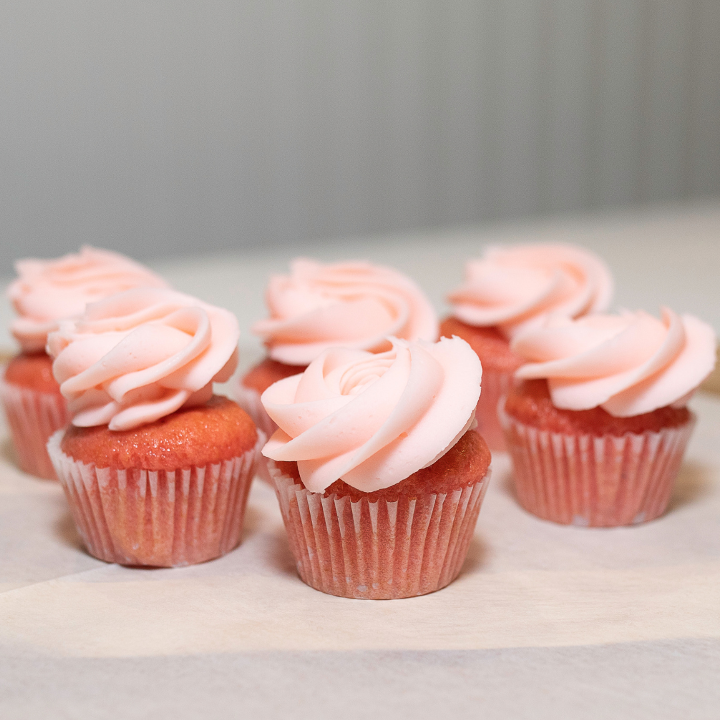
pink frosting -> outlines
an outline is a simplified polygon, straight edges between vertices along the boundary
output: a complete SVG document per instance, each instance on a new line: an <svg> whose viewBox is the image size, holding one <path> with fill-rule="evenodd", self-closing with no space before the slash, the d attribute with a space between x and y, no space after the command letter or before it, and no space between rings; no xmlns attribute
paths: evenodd
<svg viewBox="0 0 720 720"><path fill-rule="evenodd" d="M19 277L10 284L7 294L19 316L12 324L11 330L25 352L38 352L44 350L48 333L56 329L59 320L81 315L87 303L96 301L115 293L140 286L167 287L167 283L147 268L120 254L85 246L76 254L69 254L54 260L27 259L16 262L16 270Z"/></svg>
<svg viewBox="0 0 720 720"><path fill-rule="evenodd" d="M377 354L357 350L337 348L328 350L310 364L304 373L281 380L268 388L260 398L269 415L280 427L263 449L263 454L275 460L297 461L302 481L311 492L321 492L340 478L357 489L370 492L396 484L418 470L431 464L451 448L474 421L474 412L480 392L481 366L477 356L466 342L458 338L442 339L438 343L410 342L391 338L392 350Z"/></svg>
<svg viewBox="0 0 720 720"><path fill-rule="evenodd" d="M715 363L716 343L714 329L692 315L679 316L665 307L660 320L642 311L617 315L594 315L575 320L556 316L548 320L544 326L528 329L512 341L510 349L530 362L522 366L515 375L520 378L547 378L553 404L558 408L582 410L600 406L612 415L622 417L638 415L669 405L683 406L692 392L712 370Z"/></svg>
<svg viewBox="0 0 720 720"><path fill-rule="evenodd" d="M111 430L127 430L156 420L173 412L184 405L199 404L208 400L212 393L212 383L227 381L237 365L238 322L233 314L176 291L156 288L140 288L117 294L87 306L83 316L75 320L62 321L58 330L48 336L48 351L54 357L53 372L68 403L74 425L83 427L108 424Z"/></svg>
<svg viewBox="0 0 720 720"><path fill-rule="evenodd" d="M506 247L490 247L481 259L469 261L466 265L466 279L462 286L448 296L455 317L472 326L495 326L509 338L529 326L539 324L551 313L574 317L607 309L613 293L613 281L608 269L598 257L586 250L575 246L559 244L537 244Z"/></svg>
<svg viewBox="0 0 720 720"><path fill-rule="evenodd" d="M436 313L420 288L406 276L390 268L363 262L325 264L306 259L297 259L292 262L290 275L272 275L265 296L271 316L254 324L252 331L263 338L272 359L291 365L307 365L329 347L340 346L377 352L389 349L388 335L409 340L436 340L439 332Z"/></svg>

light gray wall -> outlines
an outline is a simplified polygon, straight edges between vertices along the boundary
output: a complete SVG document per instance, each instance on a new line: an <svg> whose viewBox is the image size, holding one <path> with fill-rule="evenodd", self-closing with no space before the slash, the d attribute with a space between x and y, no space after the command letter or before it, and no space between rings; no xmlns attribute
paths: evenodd
<svg viewBox="0 0 720 720"><path fill-rule="evenodd" d="M87 242L118 249L140 257L452 224L720 194L720 0L111 0L8 0L0 8L0 275L9 275L11 258L21 255L53 256Z"/></svg>

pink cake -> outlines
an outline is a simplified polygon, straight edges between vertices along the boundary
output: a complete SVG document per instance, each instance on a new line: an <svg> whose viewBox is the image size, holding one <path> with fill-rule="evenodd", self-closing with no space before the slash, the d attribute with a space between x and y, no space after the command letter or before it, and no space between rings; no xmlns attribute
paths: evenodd
<svg viewBox="0 0 720 720"><path fill-rule="evenodd" d="M612 279L604 263L589 251L574 246L537 244L489 248L480 259L467 261L464 284L448 296L454 313L441 323L441 335L447 337L456 335L467 341L477 353L483 365L483 390L477 408L478 430L483 434L492 450L505 450L504 436L497 418L497 407L500 399L511 387L514 373L523 361L510 349L510 340L523 329L536 325L551 314L575 317L607 309L612 293Z"/></svg>
<svg viewBox="0 0 720 720"><path fill-rule="evenodd" d="M527 361L516 374L524 382L511 390L500 412L513 464L518 500L529 512L557 523L591 526L629 525L650 520L665 512L694 420L686 405L691 393L713 369L715 361L715 336L711 327L690 315L679 316L665 308L661 321L645 312L589 316L576 320L559 317L549 319L543 326L526 329L513 340L512 350Z"/></svg>
<svg viewBox="0 0 720 720"><path fill-rule="evenodd" d="M79 319L61 322L59 329L49 334L48 349L55 359L53 368L73 419L69 429L56 431L47 446L79 531L90 554L103 560L129 565L176 566L206 561L228 552L239 543L245 505L260 446L265 440L247 414L232 400L212 397L213 382L225 382L237 366L238 323L230 312L169 289L143 288L121 293L89 305Z"/></svg>
<svg viewBox="0 0 720 720"><path fill-rule="evenodd" d="M465 342L455 337L433 344L393 339L391 350L376 354L350 349L328 349L302 373L273 384L262 396L263 405L279 427L264 448L300 577L310 586L330 594L353 598L386 599L417 596L441 589L459 575L489 479L490 452L481 437L472 430L482 371L477 356Z"/></svg>
<svg viewBox="0 0 720 720"><path fill-rule="evenodd" d="M410 278L391 268L363 262L347 262L324 264L309 259L297 259L292 262L289 275L272 275L265 295L270 317L254 323L253 332L261 337L269 355L241 378L234 388L233 396L251 415L259 427L269 436L277 427L262 407L260 396L271 384L288 376L302 372L320 353L331 347L340 346L380 353L389 348L388 336L411 340L436 340L438 336L437 315L422 291Z"/></svg>
<svg viewBox="0 0 720 720"><path fill-rule="evenodd" d="M0 382L0 398L3 404L21 469L39 477L54 478L55 474L45 447L48 439L55 431L67 425L70 420L65 401L51 372L51 361L45 350L48 333L57 328L60 319L76 316L83 312L87 303L130 288L142 286L165 287L165 281L145 267L120 254L85 246L76 254L70 254L54 260L27 259L16 262L18 277L8 288L8 296L18 315L10 329L23 350L10 363Z"/></svg>

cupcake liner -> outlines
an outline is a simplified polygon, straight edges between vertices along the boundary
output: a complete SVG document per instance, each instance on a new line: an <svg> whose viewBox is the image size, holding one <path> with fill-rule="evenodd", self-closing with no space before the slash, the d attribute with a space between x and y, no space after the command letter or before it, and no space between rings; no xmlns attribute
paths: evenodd
<svg viewBox="0 0 720 720"><path fill-rule="evenodd" d="M255 423L258 429L269 439L278 427L276 423L270 418L261 402L260 398L261 394L257 390L244 386L239 380L234 386L232 390L232 398L248 413ZM268 471L267 464L267 460L264 456L260 455L257 466L256 473L259 478L272 485L272 480Z"/></svg>
<svg viewBox="0 0 720 720"><path fill-rule="evenodd" d="M358 599L391 599L423 595L443 588L457 576L464 562L490 476L490 470L476 483L448 494L432 493L416 498L401 497L396 501L379 500L371 503L365 498L353 502L350 498L311 492L279 470L271 460L268 467L273 480L291 547L301 579L313 588L329 594Z"/></svg>
<svg viewBox="0 0 720 720"><path fill-rule="evenodd" d="M628 433L622 436L571 435L542 430L520 422L508 415L501 402L499 413L512 459L518 500L525 509L537 516L557 523L596 527L608 527L636 524L658 518L666 509L685 449L695 423L694 415L684 426L664 429L658 432Z"/></svg>
<svg viewBox="0 0 720 720"><path fill-rule="evenodd" d="M481 394L476 407L476 418L478 423L476 430L485 440L492 451L507 451L504 433L497 414L498 403L508 392L514 381L514 376L512 372L501 372L483 369Z"/></svg>
<svg viewBox="0 0 720 720"><path fill-rule="evenodd" d="M102 560L127 565L166 567L189 565L207 561L227 553L239 544L247 497L259 451L266 439L260 431L254 448L239 456L203 467L193 466L170 471L152 471L141 469L116 470L76 461L61 451L62 431L58 431L48 441L48 451L66 495L78 530L90 554Z"/></svg>
<svg viewBox="0 0 720 720"><path fill-rule="evenodd" d="M65 398L59 394L43 392L9 383L0 378L0 398L4 407L13 442L15 446L19 466L25 472L45 479L56 479L56 475L46 448L48 440L52 434L68 425L70 418Z"/></svg>

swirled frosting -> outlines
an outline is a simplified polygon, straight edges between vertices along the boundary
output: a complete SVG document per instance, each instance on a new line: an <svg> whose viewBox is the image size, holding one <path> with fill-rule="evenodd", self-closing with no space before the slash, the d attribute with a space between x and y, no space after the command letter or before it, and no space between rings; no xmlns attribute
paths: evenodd
<svg viewBox="0 0 720 720"><path fill-rule="evenodd" d="M613 416L626 417L643 414L668 405L684 406L693 391L713 369L715 362L715 332L710 326L691 315L679 315L664 307L661 320L641 311L616 315L591 315L576 320L555 316L547 320L544 326L531 328L518 335L511 343L511 349L529 362L521 367L515 375L520 378L547 378L553 404L559 408L581 411L600 406Z"/></svg>
<svg viewBox="0 0 720 720"><path fill-rule="evenodd" d="M60 385L60 391L67 398L74 425L84 427L108 424L110 430L126 430L155 421L185 405L199 404L208 400L212 394L212 383L228 380L237 365L238 322L232 313L176 291L157 288L139 288L114 295L89 305L80 319L64 321L48 338L48 352L54 357L53 372Z"/></svg>
<svg viewBox="0 0 720 720"><path fill-rule="evenodd" d="M364 492L370 492L394 485L418 470L431 464L451 448L471 425L480 391L481 366L477 356L466 342L458 338L444 338L437 343L410 342L392 338L392 350L376 354L350 349L336 348L326 351L309 365L305 372L277 382L264 392L261 399L269 415L280 426L263 449L264 455L275 460L297 461L300 477L308 490L320 493L338 479Z"/></svg>
<svg viewBox="0 0 720 720"><path fill-rule="evenodd" d="M507 337L511 337L527 327L540 323L551 313L574 317L606 310L609 305L613 290L612 278L606 266L597 256L579 247L560 244L537 244L506 247L489 247L481 259L469 261L466 265L464 284L448 296L455 317L472 326L495 326Z"/></svg>
<svg viewBox="0 0 720 720"><path fill-rule="evenodd" d="M390 268L363 262L324 264L306 259L297 259L292 262L290 275L272 275L265 296L271 316L256 323L251 330L263 338L272 359L291 365L307 365L327 348L338 346L377 352L390 348L387 336L394 336L402 339L435 341L438 336L437 316L429 301L417 285L406 276Z"/></svg>
<svg viewBox="0 0 720 720"><path fill-rule="evenodd" d="M56 329L60 319L78 316L83 312L87 303L94 302L109 295L136 287L167 287L167 283L160 277L142 265L120 254L85 246L76 254L69 254L54 260L24 259L16 263L17 278L9 286L7 294L19 317L12 323L11 332L19 342L24 352L38 352L44 350L48 333Z"/></svg>

